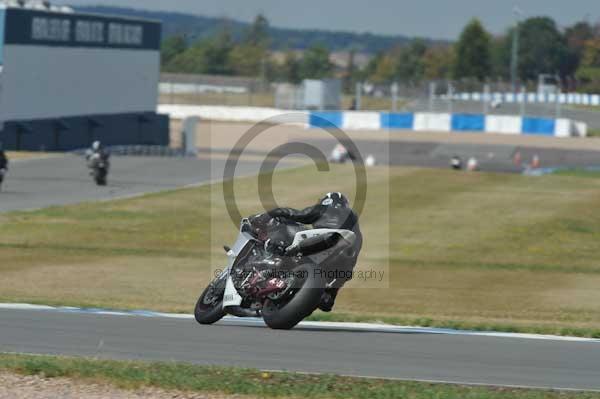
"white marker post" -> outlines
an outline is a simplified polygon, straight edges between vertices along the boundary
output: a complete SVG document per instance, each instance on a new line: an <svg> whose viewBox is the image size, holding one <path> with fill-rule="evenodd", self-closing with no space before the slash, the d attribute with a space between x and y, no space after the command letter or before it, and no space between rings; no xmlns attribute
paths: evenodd
<svg viewBox="0 0 600 399"><path fill-rule="evenodd" d="M183 122L182 141L182 148L185 156L197 156L198 151L197 147L196 134L197 126L200 120L197 116L194 116L185 118Z"/></svg>
<svg viewBox="0 0 600 399"><path fill-rule="evenodd" d="M399 87L397 82L395 82L391 85L392 103L392 112L397 112L397 105L398 101Z"/></svg>

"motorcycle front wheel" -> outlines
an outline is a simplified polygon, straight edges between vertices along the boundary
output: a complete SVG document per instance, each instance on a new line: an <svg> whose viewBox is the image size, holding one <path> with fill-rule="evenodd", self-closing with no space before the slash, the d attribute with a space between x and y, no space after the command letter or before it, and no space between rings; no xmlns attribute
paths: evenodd
<svg viewBox="0 0 600 399"><path fill-rule="evenodd" d="M95 181L98 186L106 186L107 184L107 172L103 170L98 170L97 172L96 170L94 177Z"/></svg>
<svg viewBox="0 0 600 399"><path fill-rule="evenodd" d="M263 306L262 315L265 322L270 328L275 329L289 330L296 326L300 321L309 316L316 310L319 305L327 283L325 278L316 273L313 265L303 265L293 270L294 279L293 284L289 292L283 297L275 301L267 298Z"/></svg>
<svg viewBox="0 0 600 399"><path fill-rule="evenodd" d="M213 324L222 319L226 314L223 308L223 297L224 297L226 278L219 278L210 283L208 287L204 291L199 298L195 306L194 314L196 321L200 324L206 325Z"/></svg>

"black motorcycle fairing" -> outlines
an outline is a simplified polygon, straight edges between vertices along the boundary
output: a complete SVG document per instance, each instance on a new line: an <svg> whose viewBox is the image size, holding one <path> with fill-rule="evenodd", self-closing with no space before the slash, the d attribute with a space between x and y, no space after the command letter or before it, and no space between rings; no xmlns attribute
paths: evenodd
<svg viewBox="0 0 600 399"><path fill-rule="evenodd" d="M280 248L285 249L293 243L296 234L307 229L303 224L290 221L283 222L278 219L274 219L270 224L269 222L268 231L268 236L270 241L276 246Z"/></svg>
<svg viewBox="0 0 600 399"><path fill-rule="evenodd" d="M336 245L342 237L339 233L333 232L318 236L309 238L304 240L298 245L286 252L286 256L294 256L301 253L304 256L312 255L326 250Z"/></svg>

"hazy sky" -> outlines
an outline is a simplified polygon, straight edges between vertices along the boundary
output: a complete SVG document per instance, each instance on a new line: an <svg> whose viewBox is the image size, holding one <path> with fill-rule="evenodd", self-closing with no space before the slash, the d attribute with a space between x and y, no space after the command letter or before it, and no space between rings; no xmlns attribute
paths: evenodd
<svg viewBox="0 0 600 399"><path fill-rule="evenodd" d="M593 23L600 19L600 0L518 0L514 1L496 0L419 0L415 1L389 0L208 0L57 0L56 3L66 3L92 5L101 4L160 10L176 11L209 16L226 17L246 21L251 20L258 12L262 12L270 19L272 24L280 27L301 28L314 28L418 36L452 39L456 38L467 21L473 17L479 17L493 33L502 33L514 19L512 9L516 4L523 12L525 17L541 15L552 16L562 26L587 18Z"/></svg>

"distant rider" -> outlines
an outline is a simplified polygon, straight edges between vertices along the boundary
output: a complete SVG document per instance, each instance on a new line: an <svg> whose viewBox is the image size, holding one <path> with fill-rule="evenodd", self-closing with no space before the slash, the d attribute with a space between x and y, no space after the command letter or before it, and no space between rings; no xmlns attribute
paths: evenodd
<svg viewBox="0 0 600 399"><path fill-rule="evenodd" d="M103 146L100 141L93 141L91 148L86 151L86 159L90 168L92 168L94 163L98 160L104 160L108 165L108 161L110 157L109 153Z"/></svg>
<svg viewBox="0 0 600 399"><path fill-rule="evenodd" d="M326 261L331 270L336 270L348 278L334 280L332 287L327 289L318 308L328 313L332 310L337 294L344 284L351 279L351 275L362 247L363 238L359 226L358 216L352 209L346 196L338 192L326 194L316 205L300 210L289 208L279 208L269 211L268 215L273 218L287 219L304 224L311 224L316 229L339 229L350 230L356 234L356 242L351 247L345 240L339 240L333 248L334 256Z"/></svg>
<svg viewBox="0 0 600 399"><path fill-rule="evenodd" d="M461 158L458 155L454 155L451 159L450 166L451 164L452 169L457 170L461 170L463 166L463 162Z"/></svg>
<svg viewBox="0 0 600 399"><path fill-rule="evenodd" d="M9 162L3 147L2 143L0 141L0 185L3 181L5 175L8 170L8 166Z"/></svg>
<svg viewBox="0 0 600 399"><path fill-rule="evenodd" d="M330 155L328 159L329 162L342 164L349 160L355 160L356 158L344 145L340 143L335 146Z"/></svg>
<svg viewBox="0 0 600 399"><path fill-rule="evenodd" d="M7 169L8 171L8 166L9 162L3 147L2 143L0 141L0 170L6 171Z"/></svg>

